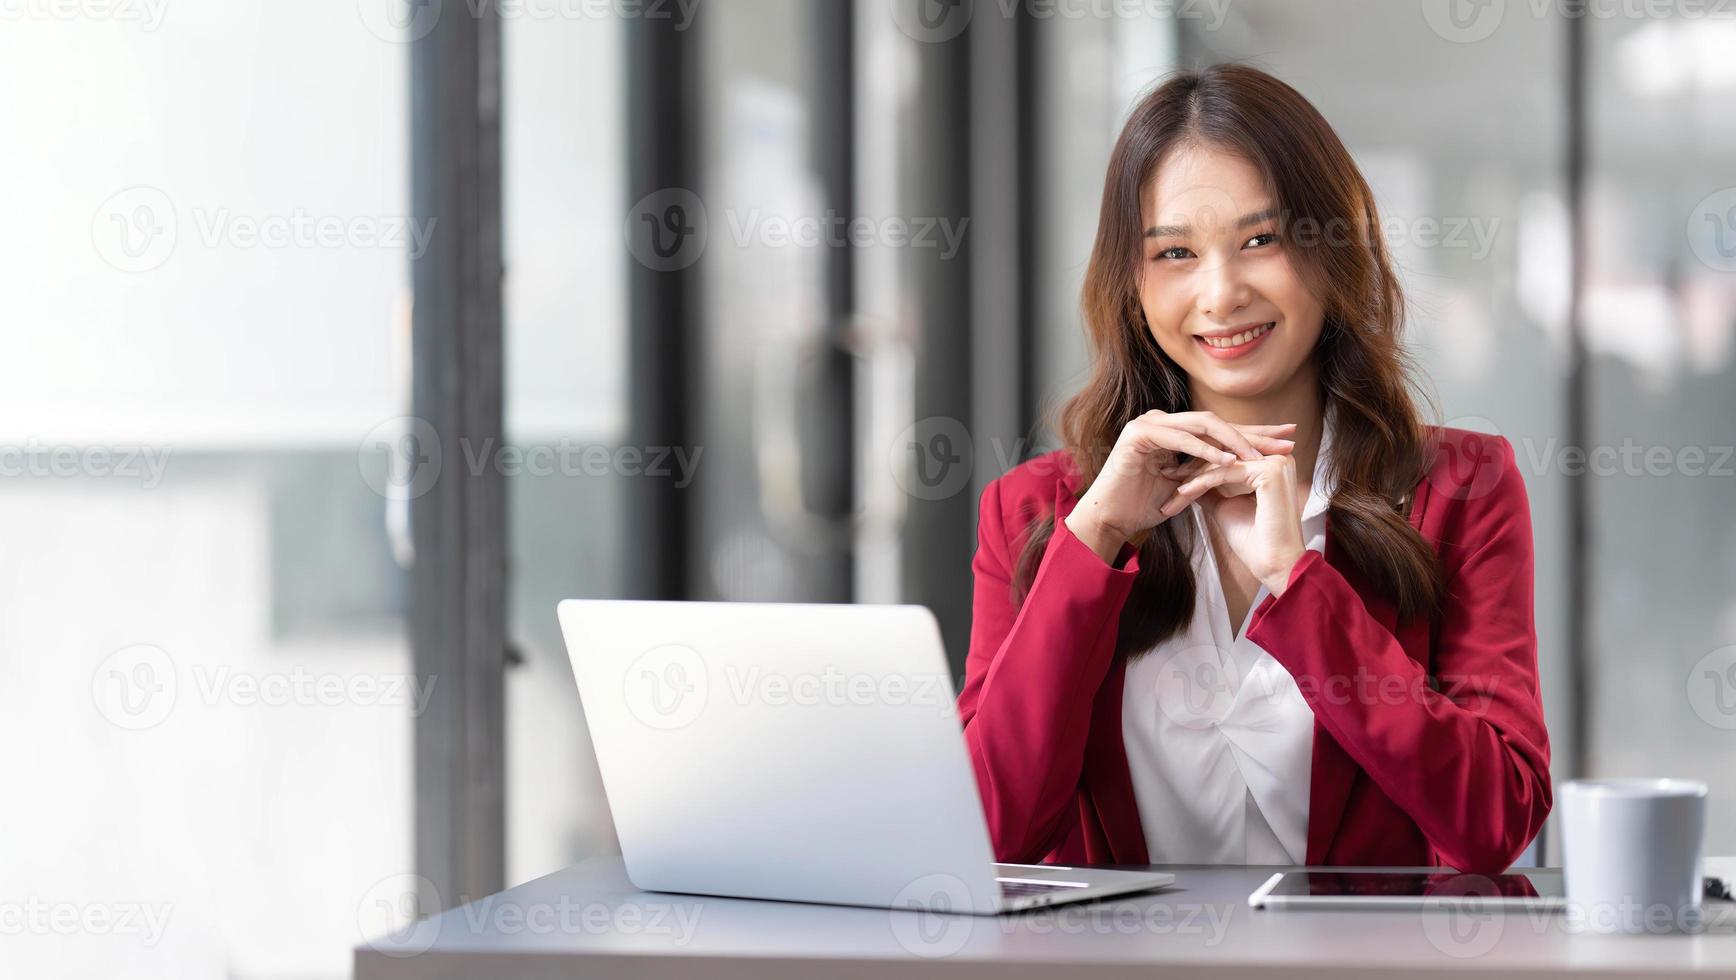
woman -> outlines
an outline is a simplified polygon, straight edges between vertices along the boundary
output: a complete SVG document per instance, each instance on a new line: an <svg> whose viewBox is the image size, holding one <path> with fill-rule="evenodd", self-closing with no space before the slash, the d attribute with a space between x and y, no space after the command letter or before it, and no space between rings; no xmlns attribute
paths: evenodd
<svg viewBox="0 0 1736 980"><path fill-rule="evenodd" d="M1551 806L1548 742L1537 681L1530 512L1511 446L1502 438L1422 424L1399 340L1403 304L1369 188L1331 127L1295 89L1253 68L1225 65L1171 79L1136 106L1111 155L1082 305L1094 362L1089 382L1062 409L1063 449L1024 463L989 484L981 498L973 629L960 711L999 861L1441 866L1483 873L1504 870L1536 834Z"/></svg>

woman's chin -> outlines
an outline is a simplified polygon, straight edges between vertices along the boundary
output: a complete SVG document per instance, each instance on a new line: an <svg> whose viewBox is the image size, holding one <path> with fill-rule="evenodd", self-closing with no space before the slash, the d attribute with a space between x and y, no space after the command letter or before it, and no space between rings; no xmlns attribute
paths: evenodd
<svg viewBox="0 0 1736 980"><path fill-rule="evenodd" d="M1260 398L1278 388L1277 380L1268 371L1250 370L1213 364L1205 366L1192 376L1196 385L1222 397L1242 399Z"/></svg>

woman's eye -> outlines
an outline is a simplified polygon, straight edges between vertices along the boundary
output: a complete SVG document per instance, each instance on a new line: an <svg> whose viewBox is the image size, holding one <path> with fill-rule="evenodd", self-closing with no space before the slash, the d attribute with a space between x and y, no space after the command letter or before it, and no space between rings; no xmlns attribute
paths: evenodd
<svg viewBox="0 0 1736 980"><path fill-rule="evenodd" d="M1252 237L1244 247L1259 247L1276 241L1277 237L1276 233L1263 233Z"/></svg>
<svg viewBox="0 0 1736 980"><path fill-rule="evenodd" d="M1182 259L1190 256L1191 254L1187 248L1179 246L1175 246L1162 250L1154 256L1154 260L1169 259Z"/></svg>

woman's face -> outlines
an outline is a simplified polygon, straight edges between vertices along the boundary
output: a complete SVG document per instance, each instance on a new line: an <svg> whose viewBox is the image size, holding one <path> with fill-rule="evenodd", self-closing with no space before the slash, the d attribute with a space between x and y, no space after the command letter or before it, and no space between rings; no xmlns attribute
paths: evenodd
<svg viewBox="0 0 1736 980"><path fill-rule="evenodd" d="M1278 234L1277 202L1268 194L1261 172L1244 158L1204 146L1182 146L1165 159L1142 192L1141 215L1144 232L1139 291L1145 317L1156 342L1188 374L1195 388L1234 398L1254 398L1276 391L1292 380L1309 360L1323 325L1323 306L1295 271Z"/></svg>

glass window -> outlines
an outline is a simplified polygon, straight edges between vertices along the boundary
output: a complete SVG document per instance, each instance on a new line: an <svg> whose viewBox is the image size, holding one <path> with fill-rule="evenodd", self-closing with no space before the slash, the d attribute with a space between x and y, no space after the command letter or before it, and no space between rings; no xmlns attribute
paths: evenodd
<svg viewBox="0 0 1736 980"><path fill-rule="evenodd" d="M8 975L347 977L369 894L411 866L411 729L427 687L411 676L404 624L406 583L388 527L389 441L406 402L408 257L428 231L407 220L407 49L371 32L353 5L195 3L15 6L0 33L0 87L21 97L0 100L8 178L0 188L0 263L9 271L0 302L0 356L11 368L0 409L0 737L9 748L8 809L0 852L9 896L32 896L42 912L110 923L67 938L33 926L5 941L0 970Z"/></svg>

